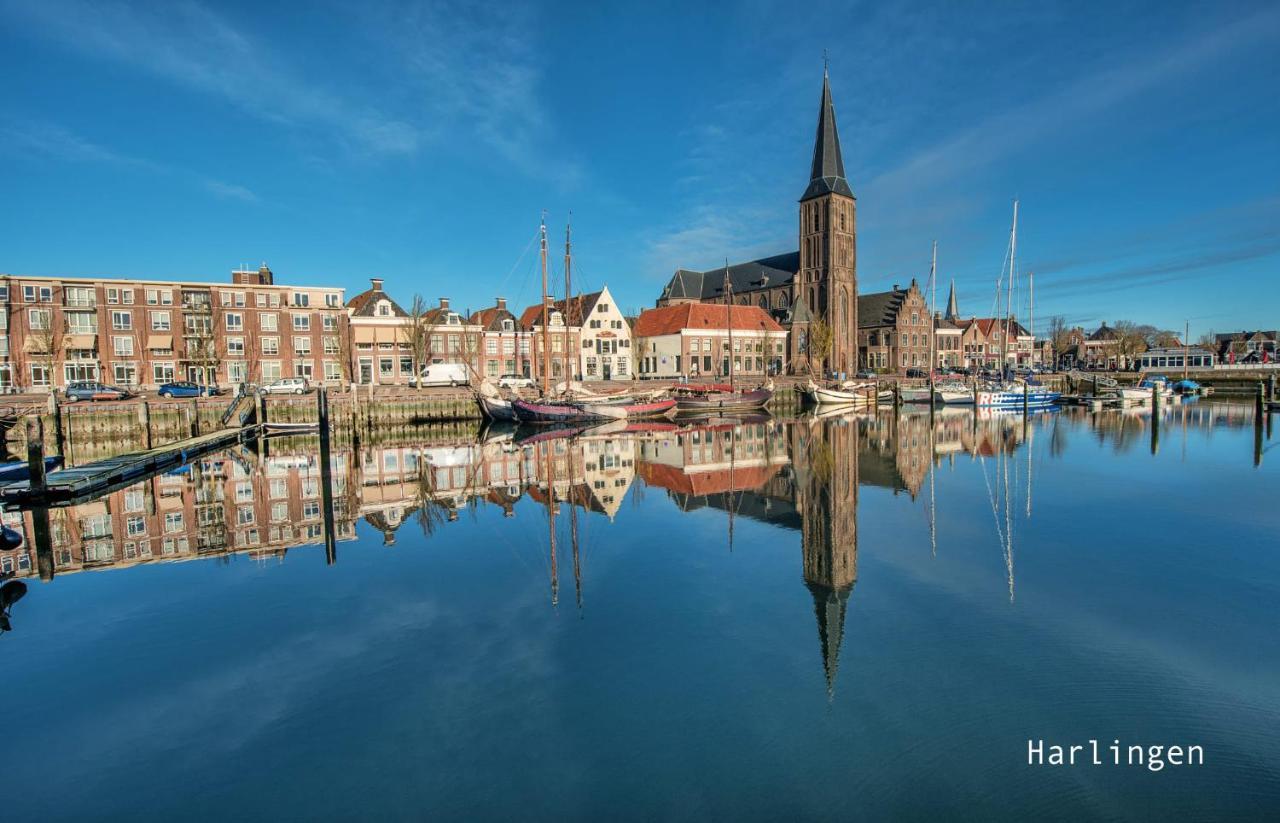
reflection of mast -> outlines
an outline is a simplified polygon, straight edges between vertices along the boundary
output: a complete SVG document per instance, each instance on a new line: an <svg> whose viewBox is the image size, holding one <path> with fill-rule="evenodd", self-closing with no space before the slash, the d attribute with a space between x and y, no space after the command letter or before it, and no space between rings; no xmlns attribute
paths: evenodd
<svg viewBox="0 0 1280 823"><path fill-rule="evenodd" d="M558 605L558 573L556 547L555 513L554 464L552 453L553 443L549 442L543 445L547 456L546 462L550 559L551 597L553 606Z"/></svg>
<svg viewBox="0 0 1280 823"><path fill-rule="evenodd" d="M930 424L930 468L929 472L930 494L930 529L931 555L936 558L936 498L935 475L938 462L936 452L936 431L939 420L931 415Z"/></svg>
<svg viewBox="0 0 1280 823"><path fill-rule="evenodd" d="M729 523L728 532L729 550L732 554L733 546L734 524L734 510L736 506L733 481L734 464L736 456L735 437L736 425L730 426L729 439L730 457L728 491L728 507ZM726 273L726 284L728 283ZM732 356L732 350L729 355ZM732 368L730 374L732 375Z"/></svg>
<svg viewBox="0 0 1280 823"><path fill-rule="evenodd" d="M576 604L581 616L583 605L582 579L579 548L577 506L572 498L574 486L573 461L574 456L573 441L569 440L570 448L567 456L569 471L570 509L571 541Z"/></svg>

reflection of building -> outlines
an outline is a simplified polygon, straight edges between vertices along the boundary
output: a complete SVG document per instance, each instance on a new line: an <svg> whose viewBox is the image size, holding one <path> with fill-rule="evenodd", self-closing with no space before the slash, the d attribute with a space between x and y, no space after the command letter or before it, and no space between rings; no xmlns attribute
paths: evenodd
<svg viewBox="0 0 1280 823"><path fill-rule="evenodd" d="M805 437L795 442L804 452L796 455L796 485L800 499L798 505L802 514L802 548L804 581L813 596L828 694L834 691L848 599L857 578L858 433L857 426L847 425L810 426Z"/></svg>

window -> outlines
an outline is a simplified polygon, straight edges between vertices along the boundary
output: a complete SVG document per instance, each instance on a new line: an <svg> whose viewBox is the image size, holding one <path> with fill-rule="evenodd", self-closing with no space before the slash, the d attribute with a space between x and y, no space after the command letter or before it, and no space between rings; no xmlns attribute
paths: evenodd
<svg viewBox="0 0 1280 823"><path fill-rule="evenodd" d="M170 312L166 311L151 311L150 316L151 329L154 331L171 331L171 321Z"/></svg>
<svg viewBox="0 0 1280 823"><path fill-rule="evenodd" d="M68 332L74 334L97 334L97 318L96 312L68 311L65 316Z"/></svg>
<svg viewBox="0 0 1280 823"><path fill-rule="evenodd" d="M283 502L278 503L273 503L271 509L271 517L272 521L284 521L288 520L288 504Z"/></svg>
<svg viewBox="0 0 1280 823"><path fill-rule="evenodd" d="M295 356L311 355L311 337L293 337L293 348Z"/></svg>
<svg viewBox="0 0 1280 823"><path fill-rule="evenodd" d="M114 330L132 330L132 316L130 311L112 311L112 326Z"/></svg>
<svg viewBox="0 0 1280 823"><path fill-rule="evenodd" d="M262 380L265 382L272 382L281 379L281 363L278 361L264 361L261 366L262 370Z"/></svg>
<svg viewBox="0 0 1280 823"><path fill-rule="evenodd" d="M278 315L275 313L264 313L260 315L260 329L265 332L274 332L278 330Z"/></svg>
<svg viewBox="0 0 1280 823"><path fill-rule="evenodd" d="M299 307L309 307L309 294L302 292L293 292L293 305Z"/></svg>
<svg viewBox="0 0 1280 823"><path fill-rule="evenodd" d="M486 354L491 355L496 355L498 352L498 341L494 338L491 337L486 339Z"/></svg>
<svg viewBox="0 0 1280 823"><path fill-rule="evenodd" d="M134 353L134 341L132 337L128 336L116 336L112 338L113 340L113 349L115 356L120 357L132 356Z"/></svg>
<svg viewBox="0 0 1280 823"><path fill-rule="evenodd" d="M29 303L37 302L37 287L33 285L23 285L23 298L24 302Z"/></svg>
<svg viewBox="0 0 1280 823"><path fill-rule="evenodd" d="M28 320L30 329L34 331L42 331L49 330L51 326L51 312L47 309L30 309L28 313Z"/></svg>
<svg viewBox="0 0 1280 823"><path fill-rule="evenodd" d="M378 315L384 317L391 316L391 308L389 303L385 301L379 301L377 308Z"/></svg>
<svg viewBox="0 0 1280 823"><path fill-rule="evenodd" d="M275 356L279 354L279 338L275 337L265 337L261 339L262 347L262 354L265 356Z"/></svg>
<svg viewBox="0 0 1280 823"><path fill-rule="evenodd" d="M306 314L296 313L292 315L293 329L296 331L310 331L310 316Z"/></svg>
<svg viewBox="0 0 1280 823"><path fill-rule="evenodd" d="M389 380L393 378L394 372L394 367L395 359L391 357L383 357L379 359L379 378L385 380Z"/></svg>
<svg viewBox="0 0 1280 823"><path fill-rule="evenodd" d="M324 376L326 381L340 381L342 378L341 364L333 361L325 361L324 366Z"/></svg>
<svg viewBox="0 0 1280 823"><path fill-rule="evenodd" d="M227 337L227 352L228 356L240 357L245 355L245 342L243 337Z"/></svg>
<svg viewBox="0 0 1280 823"><path fill-rule="evenodd" d="M324 354L329 355L337 355L340 351L340 342L338 337L330 336L323 337Z"/></svg>
<svg viewBox="0 0 1280 823"><path fill-rule="evenodd" d="M157 384L162 384L174 381L174 364L171 362L157 362L153 364L153 382Z"/></svg>
<svg viewBox="0 0 1280 823"><path fill-rule="evenodd" d="M173 533L182 531L184 526L184 516L183 512L169 512L165 514L164 533Z"/></svg>
<svg viewBox="0 0 1280 823"><path fill-rule="evenodd" d="M243 318L243 314L236 312L228 312L225 316L225 328L229 331L242 331L244 327Z"/></svg>
<svg viewBox="0 0 1280 823"><path fill-rule="evenodd" d="M294 365L294 377L304 378L311 381L313 374L313 365L311 360L304 361L296 361Z"/></svg>
<svg viewBox="0 0 1280 823"><path fill-rule="evenodd" d="M514 331L514 321L510 319L505 319L501 321L501 330L507 332Z"/></svg>
<svg viewBox="0 0 1280 823"><path fill-rule="evenodd" d="M65 305L69 306L88 307L93 307L96 303L93 287L66 287L64 291L65 295Z"/></svg>
<svg viewBox="0 0 1280 823"><path fill-rule="evenodd" d="M336 293L326 293L325 297L326 305L332 308L337 308L340 304L340 296Z"/></svg>
<svg viewBox="0 0 1280 823"><path fill-rule="evenodd" d="M46 364L30 364L31 386L36 387L48 387L50 384L50 370Z"/></svg>
<svg viewBox="0 0 1280 823"><path fill-rule="evenodd" d="M243 382L246 378L246 365L244 361L228 361L227 366L229 380L234 383L239 382Z"/></svg>
<svg viewBox="0 0 1280 823"><path fill-rule="evenodd" d="M322 320L323 320L322 327L324 331L336 331L338 327L338 317L334 314L324 314Z"/></svg>
<svg viewBox="0 0 1280 823"><path fill-rule="evenodd" d="M413 374L412 356L401 356L399 359L400 374L408 376Z"/></svg>

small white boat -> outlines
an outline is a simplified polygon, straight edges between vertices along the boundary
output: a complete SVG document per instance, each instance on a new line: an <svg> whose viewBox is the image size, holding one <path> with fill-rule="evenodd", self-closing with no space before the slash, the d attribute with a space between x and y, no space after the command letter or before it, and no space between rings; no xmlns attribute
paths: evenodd
<svg viewBox="0 0 1280 823"><path fill-rule="evenodd" d="M810 380L807 384L804 393L815 405L856 405L867 406L875 404L877 396L875 383L845 383L837 387L822 387ZM890 391L889 397L893 397Z"/></svg>
<svg viewBox="0 0 1280 823"><path fill-rule="evenodd" d="M980 408L1019 409L1024 407L1031 408L1047 408L1057 403L1061 394L1039 387L1019 383L1000 388L990 388L977 391L975 397L975 405Z"/></svg>
<svg viewBox="0 0 1280 823"><path fill-rule="evenodd" d="M932 401L934 394L927 384L923 386L913 386L899 387L898 394L903 403L928 403Z"/></svg>
<svg viewBox="0 0 1280 823"><path fill-rule="evenodd" d="M936 384L934 394L936 402L951 405L971 405L975 403L975 394L973 388L959 381Z"/></svg>

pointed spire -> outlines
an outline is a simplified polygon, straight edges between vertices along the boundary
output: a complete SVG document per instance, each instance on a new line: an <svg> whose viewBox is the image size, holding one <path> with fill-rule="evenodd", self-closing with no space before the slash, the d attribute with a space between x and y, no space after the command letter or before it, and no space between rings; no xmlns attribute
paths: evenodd
<svg viewBox="0 0 1280 823"><path fill-rule="evenodd" d="M954 279L952 279L950 287L950 292L946 312L943 318L949 321L958 321L960 316L958 311L958 307L954 283Z"/></svg>
<svg viewBox="0 0 1280 823"><path fill-rule="evenodd" d="M824 65L824 76L811 171L811 182L800 200L805 200L831 193L839 194L852 198L853 194L846 180L827 71Z"/></svg>
<svg viewBox="0 0 1280 823"><path fill-rule="evenodd" d="M808 586L814 599L824 671L827 686L828 700L833 699L838 669L840 648L842 643L847 604L852 587L843 587L836 589L809 582Z"/></svg>

